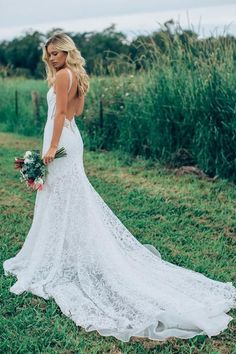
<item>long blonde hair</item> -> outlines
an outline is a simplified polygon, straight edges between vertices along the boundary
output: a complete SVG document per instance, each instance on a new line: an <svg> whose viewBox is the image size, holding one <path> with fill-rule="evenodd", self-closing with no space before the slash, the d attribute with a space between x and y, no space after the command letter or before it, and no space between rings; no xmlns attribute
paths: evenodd
<svg viewBox="0 0 236 354"><path fill-rule="evenodd" d="M78 96L85 95L89 88L89 77L84 67L86 63L80 52L77 48L73 40L69 36L62 32L58 32L49 38L43 47L43 52L42 59L45 64L45 68L47 76L46 80L49 86L53 85L55 78L56 71L50 63L49 56L47 51L47 47L50 43L54 45L57 50L67 52L66 64L75 74L77 78L78 82Z"/></svg>

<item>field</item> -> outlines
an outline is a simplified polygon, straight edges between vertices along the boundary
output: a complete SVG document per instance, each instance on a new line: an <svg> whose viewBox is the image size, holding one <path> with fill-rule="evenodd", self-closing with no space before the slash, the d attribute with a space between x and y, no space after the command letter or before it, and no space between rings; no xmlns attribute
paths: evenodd
<svg viewBox="0 0 236 354"><path fill-rule="evenodd" d="M134 156L138 156L176 165L185 164L196 165L211 177L218 176L236 182L236 160L235 156L236 146L236 98L235 81L236 77L235 62L236 45L234 40L229 38L222 38L196 42L191 38L186 37L184 46L183 39L168 40L165 44L166 49L163 53L157 45L149 44L141 56L140 71L135 70L131 63L129 68L121 66L120 72L116 73L115 69L108 75L91 75L90 88L85 101L85 109L80 120L80 127L84 134L84 139L89 150L103 149L110 150L119 150ZM46 100L47 84L41 80L10 77L0 78L0 131L14 132L30 136L41 136L47 113L47 104ZM122 60L120 65L125 65L126 61Z"/></svg>
<svg viewBox="0 0 236 354"><path fill-rule="evenodd" d="M115 213L141 243L150 243L157 247L164 259L173 263L190 268L219 281L232 282L236 287L235 260L235 237L236 227L235 210L236 192L235 185L225 179L209 180L200 179L190 174L179 176L173 170L165 168L157 162L139 157L134 158L129 154L117 151L90 151L85 149L84 162L87 175L91 183ZM228 329L216 337L199 336L189 340L172 338L162 343L145 339L132 338L131 343L122 343L112 337L101 337L96 331L87 333L62 314L53 299L47 301L29 293L24 293L20 296L10 293L9 289L16 279L12 276L5 277L1 267L1 303L0 330L2 338L0 346L0 353L57 353L70 354L74 353L103 354L140 353L185 354L194 353L230 354L236 352L236 311L232 310L228 313L235 318L230 323ZM20 156L26 150L41 147L41 138L24 136L13 133L1 132L0 136L1 156L1 262L15 255L23 243L31 224L35 194L31 193L19 179L18 171L14 170L13 163L15 156Z"/></svg>

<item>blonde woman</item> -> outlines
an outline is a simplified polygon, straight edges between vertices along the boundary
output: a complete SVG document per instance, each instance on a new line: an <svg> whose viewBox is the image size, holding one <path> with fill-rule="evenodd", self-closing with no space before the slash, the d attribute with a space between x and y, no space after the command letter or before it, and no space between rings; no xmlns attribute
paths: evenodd
<svg viewBox="0 0 236 354"><path fill-rule="evenodd" d="M48 108L48 115L44 130L43 149L43 158L49 169L49 174L42 191L37 191L32 225L21 249L16 256L5 261L3 265L5 273L17 275L17 281L9 290L17 295L27 291L46 299L53 298L63 313L74 321L77 326L82 326L87 332L97 330L102 336L113 336L122 341L127 342L131 336L145 337L161 341L170 337L189 338L199 335L215 336L226 328L232 317L226 314L232 307L236 307L236 290L231 282L225 283L213 280L199 273L163 260L157 249L149 244L142 245L121 222L91 185L85 173L83 163L83 142L75 121L75 115L79 115L83 112L84 99L89 87L89 80L84 67L85 62L71 38L65 34L59 33L50 38L44 47L43 60L46 65L47 78L50 88L47 94ZM61 147L65 147L68 156L54 160L56 150Z"/></svg>
<svg viewBox="0 0 236 354"><path fill-rule="evenodd" d="M53 160L58 146L62 131L64 126L73 125L76 129L75 120L75 115L79 115L83 112L84 102L84 96L88 90L89 86L89 78L84 68L85 62L84 58L83 58L70 37L64 34L57 34L48 40L44 48L43 56L43 60L46 64L47 80L51 87L49 93L55 103L49 108L53 108L53 112L49 112L51 117L53 117L55 122L50 146L44 157L44 163L47 164Z"/></svg>

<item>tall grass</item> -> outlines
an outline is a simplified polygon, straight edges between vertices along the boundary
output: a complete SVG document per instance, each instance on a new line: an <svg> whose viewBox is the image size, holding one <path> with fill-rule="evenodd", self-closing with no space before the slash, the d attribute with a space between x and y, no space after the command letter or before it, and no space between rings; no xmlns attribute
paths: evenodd
<svg viewBox="0 0 236 354"><path fill-rule="evenodd" d="M193 36L170 36L167 32L163 37L163 44L162 49L152 40L138 43L142 53L139 64L141 68L139 72L135 74L133 65L130 65L130 72L117 76L113 67L110 77L91 77L91 89L87 97L85 108L82 118L78 120L79 127L84 131L85 143L89 149L120 149L134 156L141 155L147 158L157 159L165 163L176 163L175 159L179 151L187 151L193 163L197 165L211 176L217 175L221 177L236 181L236 91L235 87L236 77L235 63L236 51L236 41L229 37L213 38L205 40L198 40ZM26 92L33 88L34 83L29 81L26 83L14 83L14 88L19 87L22 104L19 115L16 119L13 109L6 96L10 97L14 89L7 83L1 91L3 102L0 109L1 117L4 118L6 130L29 134L39 134L46 116L44 104L42 108L40 126L36 128L33 124L29 98ZM37 88L46 94L46 87L40 82Z"/></svg>
<svg viewBox="0 0 236 354"><path fill-rule="evenodd" d="M170 45L170 39L166 36L166 54L162 53L153 41L145 48L150 57L145 58L149 66L139 75L127 75L117 78L111 78L109 83L102 79L99 80L99 93L104 97L103 124L101 128L98 112L89 114L90 118L87 122L90 140L90 146L102 147L107 149L118 148L130 153L135 156L140 155L150 158L158 159L169 163L180 149L188 150L192 160L210 176L218 175L230 179L236 180L236 109L235 100L236 96L235 83L236 75L234 58L236 53L236 43L225 38L194 42L194 39L188 38L188 42L184 47L178 36Z"/></svg>
<svg viewBox="0 0 236 354"><path fill-rule="evenodd" d="M2 131L17 132L27 136L38 135L42 134L47 113L46 92L46 86L41 80L26 80L22 77L17 78L0 78L0 117L1 129ZM36 123L33 110L32 97L33 90L37 92L39 96L39 121Z"/></svg>

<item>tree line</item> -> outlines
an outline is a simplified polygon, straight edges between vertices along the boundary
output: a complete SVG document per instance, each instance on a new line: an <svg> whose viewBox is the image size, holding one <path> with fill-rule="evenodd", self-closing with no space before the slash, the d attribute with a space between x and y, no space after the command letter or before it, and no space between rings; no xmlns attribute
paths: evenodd
<svg viewBox="0 0 236 354"><path fill-rule="evenodd" d="M154 63L159 55L159 60L166 60L166 56L171 56L174 61L175 52L180 50L189 54L193 57L205 56L209 55L209 46L215 49L225 41L230 42L236 49L236 38L230 35L214 37L212 36L204 39L200 38L198 34L191 30L184 30L172 20L165 22L162 28L147 35L139 35L130 41L124 33L117 31L114 24L100 32L93 31L89 32L77 33L65 31L60 28L53 28L44 34L38 31L29 30L19 37L9 40L4 40L0 42L0 77L15 76L23 76L30 78L41 79L45 77L44 64L42 61L42 48L48 37L61 30L71 36L86 61L86 69L89 74L98 75L109 75L113 73L118 75L125 72L135 72L144 69L150 65L155 57ZM176 50L172 50L177 42Z"/></svg>

